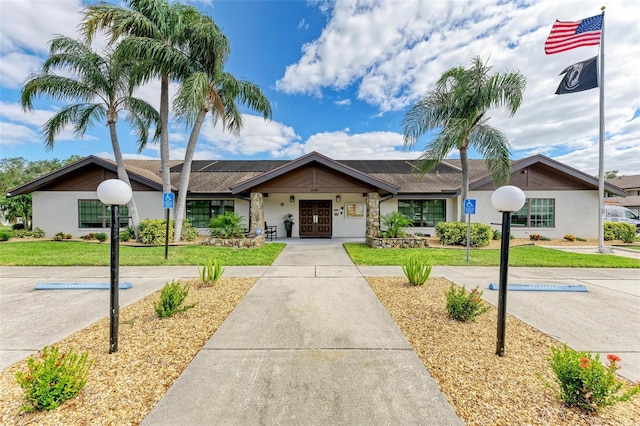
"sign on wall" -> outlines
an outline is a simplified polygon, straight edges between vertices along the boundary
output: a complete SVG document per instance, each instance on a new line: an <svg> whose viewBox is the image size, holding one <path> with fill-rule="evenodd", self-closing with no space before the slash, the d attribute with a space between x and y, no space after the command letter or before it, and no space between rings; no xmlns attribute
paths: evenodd
<svg viewBox="0 0 640 426"><path fill-rule="evenodd" d="M346 217L356 218L360 217L364 217L365 211L365 207L364 203L345 203L346 213Z"/></svg>

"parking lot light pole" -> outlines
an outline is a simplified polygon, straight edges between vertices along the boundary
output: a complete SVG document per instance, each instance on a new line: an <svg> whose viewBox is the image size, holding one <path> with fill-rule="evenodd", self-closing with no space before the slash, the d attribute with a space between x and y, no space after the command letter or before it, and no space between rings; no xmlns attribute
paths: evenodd
<svg viewBox="0 0 640 426"><path fill-rule="evenodd" d="M524 205L526 201L526 196L522 190L514 186L507 185L501 187L494 191L491 197L491 202L493 206L498 212L502 212L502 223L500 264L499 287L498 314L497 331L496 354L501 357L504 356L505 326L507 291L507 283L509 248L510 237L511 217L512 213L521 209Z"/></svg>
<svg viewBox="0 0 640 426"><path fill-rule="evenodd" d="M119 206L126 204L132 199L132 190L130 186L121 180L115 179L108 179L98 185L97 192L98 197L103 204L110 206L111 214L110 268L110 333L109 354L117 352L118 348L119 297Z"/></svg>

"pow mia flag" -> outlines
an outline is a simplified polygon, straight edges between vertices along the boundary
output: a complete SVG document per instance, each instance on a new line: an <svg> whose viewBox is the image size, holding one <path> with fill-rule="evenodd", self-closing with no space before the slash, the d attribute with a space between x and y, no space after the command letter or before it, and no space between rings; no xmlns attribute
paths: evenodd
<svg viewBox="0 0 640 426"><path fill-rule="evenodd" d="M554 94L569 94L583 91L598 87L597 62L597 56L589 59L572 65L564 69L559 75L565 74L563 79Z"/></svg>

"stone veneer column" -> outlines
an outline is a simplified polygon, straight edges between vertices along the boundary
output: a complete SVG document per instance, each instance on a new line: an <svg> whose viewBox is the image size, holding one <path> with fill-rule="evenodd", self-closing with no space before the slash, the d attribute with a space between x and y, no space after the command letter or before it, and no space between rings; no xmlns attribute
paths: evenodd
<svg viewBox="0 0 640 426"><path fill-rule="evenodd" d="M262 193L256 193L252 192L250 195L251 202L250 207L250 236L257 236L257 229L260 229L261 231L260 235L264 235L264 218L263 197Z"/></svg>
<svg viewBox="0 0 640 426"><path fill-rule="evenodd" d="M379 194L376 192L372 192L367 194L366 211L366 237L377 237L379 233L380 227L380 215Z"/></svg>

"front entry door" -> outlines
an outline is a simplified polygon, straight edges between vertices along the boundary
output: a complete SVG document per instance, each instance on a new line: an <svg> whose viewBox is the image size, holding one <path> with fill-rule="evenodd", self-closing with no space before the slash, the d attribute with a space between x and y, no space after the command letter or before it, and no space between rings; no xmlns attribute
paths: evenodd
<svg viewBox="0 0 640 426"><path fill-rule="evenodd" d="M332 200L321 201L317 200L301 200L299 203L299 212L300 224L299 229L300 237L330 238L332 235Z"/></svg>

